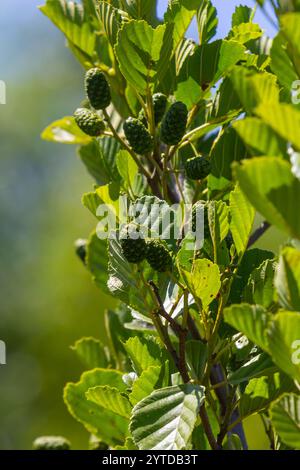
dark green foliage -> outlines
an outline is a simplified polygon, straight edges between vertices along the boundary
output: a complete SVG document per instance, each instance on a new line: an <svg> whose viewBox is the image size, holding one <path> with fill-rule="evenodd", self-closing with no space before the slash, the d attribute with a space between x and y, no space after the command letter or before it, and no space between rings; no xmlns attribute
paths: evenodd
<svg viewBox="0 0 300 470"><path fill-rule="evenodd" d="M161 125L161 139L165 144L170 145L174 145L178 144L184 135L186 130L188 111L186 105L183 103L178 101L173 104L169 109L164 118Z"/></svg>
<svg viewBox="0 0 300 470"><path fill-rule="evenodd" d="M188 159L185 165L186 176L191 179L194 180L200 180L206 178L209 174L211 170L211 165L210 160L208 157L198 156L199 157L195 157Z"/></svg>
<svg viewBox="0 0 300 470"><path fill-rule="evenodd" d="M43 436L36 439L35 440L33 444L33 449L36 450L70 450L70 446L71 446L69 441L63 437L59 436Z"/></svg>
<svg viewBox="0 0 300 470"><path fill-rule="evenodd" d="M153 140L151 136L146 128L140 120L130 117L125 122L123 127L126 138L134 151L139 154L142 155L146 154L152 150L153 146Z"/></svg>
<svg viewBox="0 0 300 470"><path fill-rule="evenodd" d="M111 102L111 94L109 85L106 78L104 74L99 68L93 68L88 70L85 77L85 87L86 93L92 107L98 110L107 108Z"/></svg>
<svg viewBox="0 0 300 470"><path fill-rule="evenodd" d="M78 126L82 131L88 135L93 137L97 137L101 135L105 129L105 125L102 119L94 112L85 108L79 108L75 111L74 116L75 120Z"/></svg>
<svg viewBox="0 0 300 470"><path fill-rule="evenodd" d="M136 224L128 224L121 230L120 235L120 243L122 250L124 256L128 262L133 263L137 263L141 262L145 259L147 251L147 246L142 234Z"/></svg>
<svg viewBox="0 0 300 470"><path fill-rule="evenodd" d="M147 241L147 251L146 258L151 267L155 270L159 272L165 272L171 269L172 265L172 258L170 253L165 243L159 239L154 239Z"/></svg>
<svg viewBox="0 0 300 470"><path fill-rule="evenodd" d="M197 226L197 212L204 209L204 237L206 238L210 237L210 232L208 218L208 209L206 204L205 201L198 201L193 205L192 212L192 228L193 232L196 232Z"/></svg>

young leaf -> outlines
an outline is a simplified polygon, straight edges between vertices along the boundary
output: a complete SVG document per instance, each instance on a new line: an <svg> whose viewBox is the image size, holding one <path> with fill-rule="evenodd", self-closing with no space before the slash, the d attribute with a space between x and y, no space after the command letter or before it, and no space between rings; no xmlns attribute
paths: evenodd
<svg viewBox="0 0 300 470"><path fill-rule="evenodd" d="M283 442L287 445L293 448L300 450L300 397L294 394L287 394L279 400L272 405L271 410L271 421L273 426Z"/></svg>
<svg viewBox="0 0 300 470"><path fill-rule="evenodd" d="M260 306L245 304L238 305L233 305L224 309L224 315L225 321L235 328L237 330L243 333L253 342L266 351L268 351L268 345L266 337L266 331L268 324L272 318L270 314L268 313Z"/></svg>
<svg viewBox="0 0 300 470"><path fill-rule="evenodd" d="M299 357L300 341L300 317L299 312L292 312L282 311L275 315L273 320L269 323L267 333L268 349L275 364L283 371L291 377L300 382L300 362Z"/></svg>
<svg viewBox="0 0 300 470"><path fill-rule="evenodd" d="M125 187L130 189L134 195L134 190L135 182L138 172L138 167L136 163L131 156L128 151L124 150L120 150L117 155L116 160L118 170L123 180Z"/></svg>
<svg viewBox="0 0 300 470"><path fill-rule="evenodd" d="M138 375L141 375L143 371L147 370L151 366L161 366L161 350L158 344L152 339L148 339L136 337L131 337L124 345L128 355L129 355L132 362L135 370Z"/></svg>
<svg viewBox="0 0 300 470"><path fill-rule="evenodd" d="M135 405L144 398L152 393L159 379L161 371L161 366L157 365L155 366L150 366L146 369L142 371L141 375L134 381L131 392L129 396L130 402Z"/></svg>
<svg viewBox="0 0 300 470"><path fill-rule="evenodd" d="M245 252L251 232L253 225L254 220L255 212L253 208L247 199L241 191L238 185L234 189L230 194L230 213L231 217L230 224L230 228L233 238L237 253L240 256Z"/></svg>
<svg viewBox="0 0 300 470"><path fill-rule="evenodd" d="M194 428L199 410L204 400L204 387L197 385L188 384L164 388L155 391L145 398L134 407L132 417L130 424L130 430L134 439L140 450L182 450L186 448Z"/></svg>
<svg viewBox="0 0 300 470"><path fill-rule="evenodd" d="M103 386L98 386L89 388L86 394L87 399L98 405L103 408L123 417L128 418L130 417L132 408L129 401L127 396L123 393L120 392L117 388L105 385Z"/></svg>
<svg viewBox="0 0 300 470"><path fill-rule="evenodd" d="M207 349L207 345L197 340L190 340L186 342L186 354L187 364L191 371L196 381L202 379L206 364L208 352Z"/></svg>
<svg viewBox="0 0 300 470"><path fill-rule="evenodd" d="M83 424L90 433L94 434L105 442L113 444L120 443L124 441L128 426L128 420L109 411L92 402L87 400L85 394L89 388L101 385L108 385L116 387L121 391L125 392L126 387L122 380L122 373L116 370L100 369L95 369L84 373L78 383L68 383L64 390L64 399L69 411L74 418Z"/></svg>
<svg viewBox="0 0 300 470"><path fill-rule="evenodd" d="M235 10L232 16L232 27L240 25L242 23L249 23L250 21L252 10L248 6L238 5L240 6L236 6Z"/></svg>
<svg viewBox="0 0 300 470"><path fill-rule="evenodd" d="M98 367L104 368L108 366L108 361L106 353L103 344L98 340L94 338L89 338L85 337L75 342L74 346L70 348L75 351L84 364L90 369Z"/></svg>
<svg viewBox="0 0 300 470"><path fill-rule="evenodd" d="M58 143L67 144L80 144L85 145L91 142L92 138L80 130L72 116L68 116L56 121L51 124L43 131L41 136L44 140Z"/></svg>

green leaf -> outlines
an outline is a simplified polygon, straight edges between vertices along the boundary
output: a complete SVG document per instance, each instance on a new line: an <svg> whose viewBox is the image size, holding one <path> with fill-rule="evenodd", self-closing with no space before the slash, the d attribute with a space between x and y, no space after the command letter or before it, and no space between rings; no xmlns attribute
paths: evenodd
<svg viewBox="0 0 300 470"><path fill-rule="evenodd" d="M260 266L264 260L270 259L274 259L274 254L269 251L256 248L246 251L243 257L239 266L235 277L234 278L230 294L230 303L237 303L241 302L242 296L243 291L247 284L250 276L254 269Z"/></svg>
<svg viewBox="0 0 300 470"><path fill-rule="evenodd" d="M138 167L136 163L133 159L129 152L125 150L120 150L117 155L117 159L116 161L118 170L124 182L125 187L131 189L134 195L133 189L135 185L135 181L138 173Z"/></svg>
<svg viewBox="0 0 300 470"><path fill-rule="evenodd" d="M231 72L229 77L233 84L233 86L247 112L250 112L259 105L269 110L269 106L279 101L279 88L276 82L276 77L272 74L265 72L261 72L259 73L241 66L235 66Z"/></svg>
<svg viewBox="0 0 300 470"><path fill-rule="evenodd" d="M300 383L300 363L299 356L300 342L299 344L300 336L300 316L299 312L292 312L284 311L278 313L269 324L267 334L268 348L274 362L281 370Z"/></svg>
<svg viewBox="0 0 300 470"><path fill-rule="evenodd" d="M121 391L125 392L126 387L122 380L122 373L116 370L100 369L96 369L86 372L82 375L80 381L76 383L68 383L64 390L64 400L71 415L77 420L82 423L89 432L95 435L108 444L123 443L128 427L128 420L117 415L99 406L92 402L87 400L85 395L88 389L94 387L103 385L116 387Z"/></svg>
<svg viewBox="0 0 300 470"><path fill-rule="evenodd" d="M268 104L267 110L263 105L256 106L255 113L268 125L283 138L294 146L296 150L300 150L300 137L298 132L300 124L300 111L296 108L289 104L276 102Z"/></svg>
<svg viewBox="0 0 300 470"><path fill-rule="evenodd" d="M130 402L135 405L144 398L152 393L159 380L160 375L161 371L161 365L157 365L155 366L150 366L142 372L140 376L134 381L131 392L129 396Z"/></svg>
<svg viewBox="0 0 300 470"><path fill-rule="evenodd" d="M229 38L238 42L242 44L244 44L252 40L254 40L260 38L262 34L262 30L258 24L250 23L241 23L233 26L229 36Z"/></svg>
<svg viewBox="0 0 300 470"><path fill-rule="evenodd" d="M240 6L236 6L235 10L232 16L232 27L240 25L242 23L247 23L250 21L252 10L248 6L238 5Z"/></svg>
<svg viewBox="0 0 300 470"><path fill-rule="evenodd" d="M229 229L229 209L226 203L222 201L210 201L208 204L208 216L209 228L213 245L214 255L214 259L215 263L221 264L228 264L224 260L223 256L222 247L222 242L226 237L228 233Z"/></svg>
<svg viewBox="0 0 300 470"><path fill-rule="evenodd" d="M203 1L197 12L197 20L199 35L199 43L202 44L209 42L215 35L217 30L218 22L217 12L216 8L212 5L211 1Z"/></svg>
<svg viewBox="0 0 300 470"><path fill-rule="evenodd" d="M177 51L176 50L180 43L184 38L186 32L197 9L195 8L188 7L188 2L183 2L180 0L174 0L168 3L168 8L164 16L164 23L174 24L174 32L173 34L174 38L173 51Z"/></svg>
<svg viewBox="0 0 300 470"><path fill-rule="evenodd" d="M271 373L275 372L276 368L269 355L265 353L260 353L241 366L240 368L233 372L229 374L228 379L232 385L236 385L250 380L262 376L270 375Z"/></svg>
<svg viewBox="0 0 300 470"><path fill-rule="evenodd" d="M159 389L153 392L134 407L132 417L130 424L130 430L134 439L140 450L181 450L186 449L197 419L197 415L204 400L204 387L190 384L186 384Z"/></svg>
<svg viewBox="0 0 300 470"><path fill-rule="evenodd" d="M271 49L270 53L271 59L271 63L270 65L273 72L277 76L279 81L286 89L290 94L292 85L294 81L298 80L298 76L295 70L294 65L289 55L288 47L288 43L284 35L280 32L273 40Z"/></svg>
<svg viewBox="0 0 300 470"><path fill-rule="evenodd" d="M86 168L90 174L96 181L98 185L105 185L109 183L117 178L115 165L115 161L114 155L109 154L104 154L101 144L95 140L92 140L88 145L82 146L79 150L79 155Z"/></svg>
<svg viewBox="0 0 300 470"><path fill-rule="evenodd" d="M121 71L126 80L141 94L146 95L148 90L152 90L157 82L161 80L166 70L173 46L172 35L173 25L159 25L155 30L147 22L134 20L123 24L123 26L118 35L118 41L115 47L115 51L117 56Z"/></svg>
<svg viewBox="0 0 300 470"><path fill-rule="evenodd" d="M238 185L234 189L230 194L230 214L231 218L230 223L230 228L238 256L241 256L245 252L252 229L254 220L255 212L253 208L244 195L241 191Z"/></svg>
<svg viewBox="0 0 300 470"><path fill-rule="evenodd" d="M221 287L219 266L206 259L196 259L193 264L191 273L181 266L179 264L179 269L182 277L185 283L194 297L196 299L200 300L203 309L206 310L210 304L216 297Z"/></svg>
<svg viewBox="0 0 300 470"><path fill-rule="evenodd" d="M228 180L232 180L232 162L238 162L243 159L247 158L248 154L247 150L243 142L236 131L231 127L229 127L219 136L212 148L211 153L211 163L212 167L211 172L212 175L218 178L224 177Z"/></svg>
<svg viewBox="0 0 300 470"><path fill-rule="evenodd" d="M288 162L274 157L260 157L245 161L240 165L234 166L236 176L242 190L256 210L262 214L268 221L295 238L300 238L300 218L294 216L297 209L295 201L298 201L300 197L300 181L292 174L290 166Z"/></svg>
<svg viewBox="0 0 300 470"><path fill-rule="evenodd" d="M266 337L266 330L271 319L271 315L264 310L264 308L258 305L251 305L243 303L238 305L233 305L224 309L224 320L237 330L241 332L247 336L247 338L266 351L268 351L268 345Z"/></svg>
<svg viewBox="0 0 300 470"><path fill-rule="evenodd" d="M276 271L275 284L277 290L278 300L281 306L286 309L300 311L300 251L290 247L285 247L280 254L279 263Z"/></svg>
<svg viewBox="0 0 300 470"><path fill-rule="evenodd" d="M156 18L156 0L123 0L121 3L124 9L132 18L137 19L144 19L150 22Z"/></svg>
<svg viewBox="0 0 300 470"><path fill-rule="evenodd" d="M273 426L283 442L287 445L295 449L300 449L300 397L294 394L291 394L283 396L283 397L271 406L271 421Z"/></svg>
<svg viewBox="0 0 300 470"><path fill-rule="evenodd" d="M261 412L282 395L287 392L293 390L294 386L292 381L288 377L283 374L277 372L271 376L270 375L252 379L250 381L243 393L240 400L239 406L240 414L243 419L255 413Z"/></svg>
<svg viewBox="0 0 300 470"><path fill-rule="evenodd" d="M39 8L43 14L47 16L64 34L69 41L78 49L90 56L93 54L95 47L96 37L94 29L89 20L89 16L81 4L76 3L65 0L47 0L45 5Z"/></svg>
<svg viewBox="0 0 300 470"><path fill-rule="evenodd" d="M233 127L245 144L250 150L253 156L265 155L272 156L280 156L284 157L286 155L287 145L285 141L281 138L265 123L260 119L253 117L249 117L242 120L239 120L233 123Z"/></svg>
<svg viewBox="0 0 300 470"><path fill-rule="evenodd" d="M185 82L190 76L197 84L208 84L212 85L216 82L239 61L244 57L245 49L243 45L235 41L225 40L218 40L211 43L198 46L195 47L195 51L190 57L186 68L179 77L179 82Z"/></svg>
<svg viewBox="0 0 300 470"><path fill-rule="evenodd" d="M98 386L89 388L86 394L87 399L100 406L118 415L126 418L130 418L132 408L128 398L125 394L120 392L117 388L105 385L103 386Z"/></svg>
<svg viewBox="0 0 300 470"><path fill-rule="evenodd" d="M98 340L94 338L90 337L85 337L76 341L71 349L75 351L84 364L90 369L98 367L104 368L108 366L108 361L106 353L103 344Z"/></svg>
<svg viewBox="0 0 300 470"><path fill-rule="evenodd" d="M107 244L107 240L100 240L95 232L93 232L90 237L87 244L87 266L92 275L94 281L99 288L105 292L108 292L107 286L108 276L107 272L108 262Z"/></svg>
<svg viewBox="0 0 300 470"><path fill-rule="evenodd" d="M207 349L207 345L197 340L190 340L186 342L186 356L187 364L195 380L201 380L203 376L205 369L207 361L208 353Z"/></svg>
<svg viewBox="0 0 300 470"><path fill-rule="evenodd" d="M80 144L84 145L90 143L92 139L91 137L81 131L75 122L74 118L71 116L67 116L50 124L41 134L42 139L53 142L65 144Z"/></svg>
<svg viewBox="0 0 300 470"><path fill-rule="evenodd" d="M134 368L137 374L140 375L151 366L161 366L161 350L158 344L154 340L136 337L131 337L124 345L125 349L131 360Z"/></svg>
<svg viewBox="0 0 300 470"><path fill-rule="evenodd" d="M99 16L104 28L106 34L112 47L114 46L117 40L117 35L122 23L122 19L121 12L105 1L101 1L98 5Z"/></svg>
<svg viewBox="0 0 300 470"><path fill-rule="evenodd" d="M257 268L251 273L248 283L244 290L243 297L243 301L248 303L257 304L261 305L267 309L271 306L274 300L274 286L275 264L274 260L266 260Z"/></svg>
<svg viewBox="0 0 300 470"><path fill-rule="evenodd" d="M138 450L138 448L135 444L132 438L126 438L124 445L120 446L113 447L115 448L113 449L119 451L128 450Z"/></svg>
<svg viewBox="0 0 300 470"><path fill-rule="evenodd" d="M300 26L300 13L288 13L281 16L280 21L281 29L283 32L284 37L288 39L289 43L289 55L290 53L295 68L299 78L300 76L300 48L299 44L300 38L299 32Z"/></svg>

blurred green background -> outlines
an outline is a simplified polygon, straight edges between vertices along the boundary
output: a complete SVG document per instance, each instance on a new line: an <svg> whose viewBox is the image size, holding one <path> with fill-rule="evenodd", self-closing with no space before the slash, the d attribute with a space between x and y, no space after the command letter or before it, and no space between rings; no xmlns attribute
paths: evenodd
<svg viewBox="0 0 300 470"><path fill-rule="evenodd" d="M70 347L76 339L85 335L102 337L103 310L112 304L92 283L89 275L74 254L73 241L79 237L85 237L96 223L79 201L83 192L90 190L92 182L76 156L74 147L62 146L41 141L40 133L45 126L64 115L71 114L83 97L82 71L64 45L63 37L37 9L37 0L0 0L0 79L5 81L7 88L7 105L0 105L0 218L1 222L0 241L0 340L5 341L7 348L7 365L0 367L0 449L28 449L36 436L43 434L63 434L71 440L74 448L87 448L88 434L66 411L62 398L62 389L67 380L77 380L82 369ZM267 444L257 420L247 426L250 446L263 449ZM277 250L280 236L277 232L270 232L261 242L261 246Z"/></svg>

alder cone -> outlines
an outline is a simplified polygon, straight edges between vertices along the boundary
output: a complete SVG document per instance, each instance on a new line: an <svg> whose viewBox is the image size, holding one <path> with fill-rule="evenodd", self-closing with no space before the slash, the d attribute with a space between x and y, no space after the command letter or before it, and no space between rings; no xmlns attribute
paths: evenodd
<svg viewBox="0 0 300 470"><path fill-rule="evenodd" d="M127 139L131 147L137 154L144 155L150 152L153 148L153 141L152 137L144 125L140 120L130 117L125 122L123 126L124 132Z"/></svg>
<svg viewBox="0 0 300 470"><path fill-rule="evenodd" d="M137 263L141 262L145 259L147 252L147 247L146 242L141 233L138 226L134 224L128 224L121 230L120 235L120 243L124 257L130 263ZM138 236L139 234L139 238L135 238Z"/></svg>
<svg viewBox="0 0 300 470"><path fill-rule="evenodd" d="M33 449L36 450L69 450L70 448L70 442L66 439L64 437L58 436L44 436L36 439L33 444Z"/></svg>
<svg viewBox="0 0 300 470"><path fill-rule="evenodd" d="M170 145L175 145L179 143L184 135L186 130L188 112L187 108L185 104L181 102L175 102L169 109L163 119L161 126L161 139L165 144Z"/></svg>
<svg viewBox="0 0 300 470"><path fill-rule="evenodd" d="M188 159L185 165L186 176L191 179L194 180L200 180L205 178L210 174L211 168L210 158L203 156L198 156Z"/></svg>
<svg viewBox="0 0 300 470"><path fill-rule="evenodd" d="M110 105L111 101L111 96L110 87L107 80L105 75L99 68L93 68L88 70L85 76L85 87L86 93L92 107L97 110L102 110L106 108Z"/></svg>
<svg viewBox="0 0 300 470"><path fill-rule="evenodd" d="M74 116L76 123L81 130L86 134L93 137L97 137L101 135L105 129L105 125L102 119L94 112L88 109L84 108L79 108L75 111Z"/></svg>
<svg viewBox="0 0 300 470"><path fill-rule="evenodd" d="M170 253L165 243L159 239L147 240L147 249L146 258L151 267L155 270L159 272L165 272L171 269L172 265L172 258Z"/></svg>

